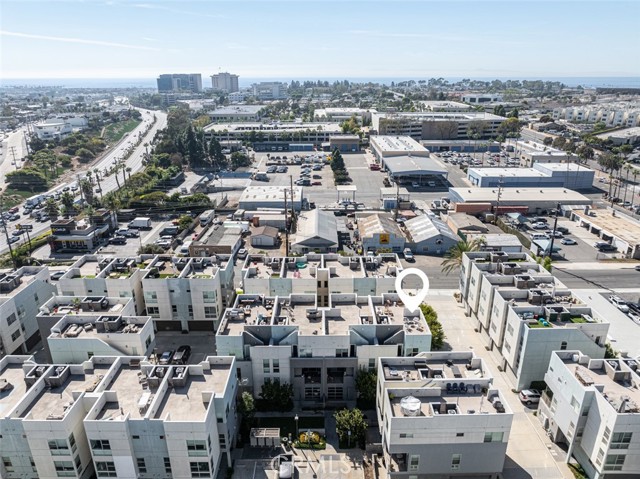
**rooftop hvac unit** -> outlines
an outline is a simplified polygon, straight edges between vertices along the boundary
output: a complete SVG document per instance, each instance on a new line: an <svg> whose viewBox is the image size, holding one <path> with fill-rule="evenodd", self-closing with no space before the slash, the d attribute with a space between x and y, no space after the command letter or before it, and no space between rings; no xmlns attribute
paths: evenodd
<svg viewBox="0 0 640 479"><path fill-rule="evenodd" d="M420 414L421 406L421 402L419 399L412 396L407 396L401 399L401 409L402 413L406 416L417 416Z"/></svg>

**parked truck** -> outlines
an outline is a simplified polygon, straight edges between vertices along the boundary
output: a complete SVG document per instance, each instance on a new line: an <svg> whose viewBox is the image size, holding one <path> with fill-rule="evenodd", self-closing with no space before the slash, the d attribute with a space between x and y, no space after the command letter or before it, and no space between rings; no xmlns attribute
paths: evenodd
<svg viewBox="0 0 640 479"><path fill-rule="evenodd" d="M213 219L215 216L215 210L208 210L199 215L199 221L201 226L205 226L209 224Z"/></svg>
<svg viewBox="0 0 640 479"><path fill-rule="evenodd" d="M130 223L129 221L128 227L134 229L151 229L152 227L152 222L150 218L146 217L135 217Z"/></svg>

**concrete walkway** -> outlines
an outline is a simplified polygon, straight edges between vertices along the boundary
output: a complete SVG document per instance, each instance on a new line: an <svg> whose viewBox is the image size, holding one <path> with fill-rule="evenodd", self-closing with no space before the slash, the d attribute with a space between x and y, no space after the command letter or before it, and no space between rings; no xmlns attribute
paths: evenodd
<svg viewBox="0 0 640 479"><path fill-rule="evenodd" d="M426 299L436 310L447 336L446 341L453 350L471 350L484 359L494 378L494 383L503 393L514 414L514 418L507 450L507 456L502 477L506 479L573 479L573 474L564 462L564 455L558 453L558 448L547 437L544 430L531 410L522 404L515 393L510 392L514 385L505 373L499 371L495 358L485 348L486 344L480 334L475 332L472 320L465 316L462 305L456 302L452 295L440 294L437 290L429 293Z"/></svg>

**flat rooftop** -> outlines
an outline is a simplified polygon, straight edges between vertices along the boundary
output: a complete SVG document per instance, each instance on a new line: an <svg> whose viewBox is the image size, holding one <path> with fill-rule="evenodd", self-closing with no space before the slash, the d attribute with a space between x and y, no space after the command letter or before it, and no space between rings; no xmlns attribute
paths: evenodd
<svg viewBox="0 0 640 479"><path fill-rule="evenodd" d="M95 278L101 271L98 260L87 258L83 263L83 264L78 267L81 278Z"/></svg>
<svg viewBox="0 0 640 479"><path fill-rule="evenodd" d="M304 336L319 335L324 335L324 326L321 312L316 307L314 302L310 301L304 303L300 302L282 306L278 312L278 318L285 318L283 323L293 326L298 326L299 334ZM315 314L307 314L307 310L313 310Z"/></svg>
<svg viewBox="0 0 640 479"><path fill-rule="evenodd" d="M223 394L231 372L229 365L212 365L210 370L206 370L201 374L189 374L185 387L176 387L167 391L154 418L173 421L204 421L209 402L204 402L203 393L210 392L214 394Z"/></svg>
<svg viewBox="0 0 640 479"><path fill-rule="evenodd" d="M133 367L126 365L122 366L111 382L105 389L108 391L116 391L118 399L117 403L113 402L107 402L96 418L98 420L124 420L127 415L133 419L140 419L144 417L146 410L156 393L156 388L152 388L143 380L144 374L140 367ZM143 403L144 407L140 407Z"/></svg>
<svg viewBox="0 0 640 479"><path fill-rule="evenodd" d="M602 360L591 360L588 368L575 362L570 357L562 360L566 366L585 387L596 385L604 385L602 395L617 411L627 413L632 412L636 413L640 412L640 390L634 387L631 379L633 374L636 384L640 381L640 377L635 373L628 370L624 359ZM624 398L628 398L628 401L624 407L624 411L620 411L622 404ZM609 376L606 368L611 367Z"/></svg>
<svg viewBox="0 0 640 479"><path fill-rule="evenodd" d="M596 214L593 216L587 215L581 212L575 212L576 217L581 221L587 222L594 226L599 228L610 234L615 236L621 240L627 242L630 246L634 246L640 243L640 222L634 220L625 215L618 212L614 216L611 210L603 210L599 209L591 211Z"/></svg>
<svg viewBox="0 0 640 479"><path fill-rule="evenodd" d="M523 205L545 203L557 203L566 204L589 205L593 203L591 199L575 191L564 188L538 187L534 188L506 188L502 189L500 199L500 205L504 206L515 205ZM497 188L463 187L452 187L448 190L453 196L452 201L457 202L458 198L467 203L485 203L496 204L498 191Z"/></svg>
<svg viewBox="0 0 640 479"><path fill-rule="evenodd" d="M244 330L245 326L269 325L273 314L274 299L265 298L264 303L257 297L245 298L241 297L237 299L236 307L226 311L225 316L226 320L220 334L234 336L241 335Z"/></svg>
<svg viewBox="0 0 640 479"><path fill-rule="evenodd" d="M407 334L425 334L429 331L425 321L418 316L409 316L405 315L405 310L404 306L381 305L375 306L376 318L376 324L387 324L401 326Z"/></svg>
<svg viewBox="0 0 640 479"><path fill-rule="evenodd" d="M188 278L203 279L208 279L212 278L216 275L219 270L218 265L209 264L197 269L191 267L186 277Z"/></svg>
<svg viewBox="0 0 640 479"><path fill-rule="evenodd" d="M8 389L0 393L0 418L5 417L11 409L13 409L23 397L27 390L26 384L24 380L24 373L22 368L22 364L9 364L0 374L0 383L5 381L10 385Z"/></svg>
<svg viewBox="0 0 640 479"><path fill-rule="evenodd" d="M409 136L376 135L377 136L371 136L370 140L374 147L383 152L406 152L428 154L428 150L418 142Z"/></svg>
<svg viewBox="0 0 640 479"><path fill-rule="evenodd" d="M482 168L474 167L468 169L468 175L473 175L479 177L508 177L519 178L517 177L546 178L550 176L534 168L513 168L491 167Z"/></svg>
<svg viewBox="0 0 640 479"><path fill-rule="evenodd" d="M297 262L295 269L291 270L287 267L285 267L284 272L284 277L293 278L303 278L307 279L311 278L315 278L318 274L313 270L317 271L317 268L321 268L322 264L321 260L309 260L308 258L306 262L302 261L298 264Z"/></svg>
<svg viewBox="0 0 640 479"><path fill-rule="evenodd" d="M13 296L28 287L35 278L38 272L26 270L23 267L21 270L5 269L0 270L0 280L5 284L4 288L7 289L0 292L0 296ZM9 286L15 284L15 287Z"/></svg>
<svg viewBox="0 0 640 479"><path fill-rule="evenodd" d="M323 267L330 270L330 277L341 277L345 278L362 277L366 277L360 261L347 262L343 264L338 260L329 260L325 259Z"/></svg>
<svg viewBox="0 0 640 479"><path fill-rule="evenodd" d="M366 316L371 317L372 313L368 303L362 304L333 304L333 308L339 309L339 316L332 316L327 318L327 335L345 335L349 334L350 326L353 326L362 324L361 316Z"/></svg>
<svg viewBox="0 0 640 479"><path fill-rule="evenodd" d="M363 259L365 266L365 274L367 277L382 278L396 277L398 269L403 266L394 258L390 257L383 257L382 261L379 264L373 261L367 262L366 258Z"/></svg>
<svg viewBox="0 0 640 479"><path fill-rule="evenodd" d="M484 373L480 367L480 361L468 359L447 359L443 360L423 359L417 359L415 363L407 365L389 364L382 363L385 381L409 382L414 381L418 381L422 383L426 380L433 379L453 380L458 379L479 379L484 377ZM477 367L471 367L472 362ZM393 385L388 385L388 387L393 387Z"/></svg>
<svg viewBox="0 0 640 479"><path fill-rule="evenodd" d="M99 338L104 334L139 334L146 323L142 318L137 318L129 324L125 318L119 321L117 329L112 329L102 332L98 332L96 325L96 321L99 317L93 312L88 312L85 314L95 316L91 321L76 319L73 316L67 316L65 319L67 323L63 330L59 333L52 330L50 338L59 338L63 337L70 338ZM117 315L108 315L103 315L111 318L115 321L120 319L121 317Z"/></svg>
<svg viewBox="0 0 640 479"><path fill-rule="evenodd" d="M415 398L420 401L418 414L404 414L402 403L402 397L395 397L391 402L392 412L394 417L431 417L443 415L463 415L487 413L497 413L485 395L480 392L468 392L465 394L445 393L443 390L443 394L439 396L424 396Z"/></svg>
<svg viewBox="0 0 640 479"><path fill-rule="evenodd" d="M307 122L303 123L291 122L264 123L256 122L253 123L247 122L241 123L221 123L206 125L205 132L213 131L217 132L221 132L225 130L230 133L244 131L284 132L289 132L313 130L338 134L342 134L342 129L339 123L321 122Z"/></svg>
<svg viewBox="0 0 640 479"><path fill-rule="evenodd" d="M23 418L29 415L29 419L38 420L60 420L64 418L67 412L75 403L74 394L85 392L92 392L102 380L111 365L95 365L94 371L83 374L70 374L69 376L61 386L48 389L43 389L24 412L22 416ZM64 368L64 366L54 366L54 369L58 367Z"/></svg>

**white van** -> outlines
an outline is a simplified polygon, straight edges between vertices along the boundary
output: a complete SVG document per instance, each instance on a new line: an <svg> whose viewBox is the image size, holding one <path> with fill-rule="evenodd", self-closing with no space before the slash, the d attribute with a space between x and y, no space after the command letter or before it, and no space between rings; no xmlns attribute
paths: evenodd
<svg viewBox="0 0 640 479"><path fill-rule="evenodd" d="M188 256L189 254L189 249L193 241L189 240L183 243L180 247L178 251L178 254L182 256Z"/></svg>

